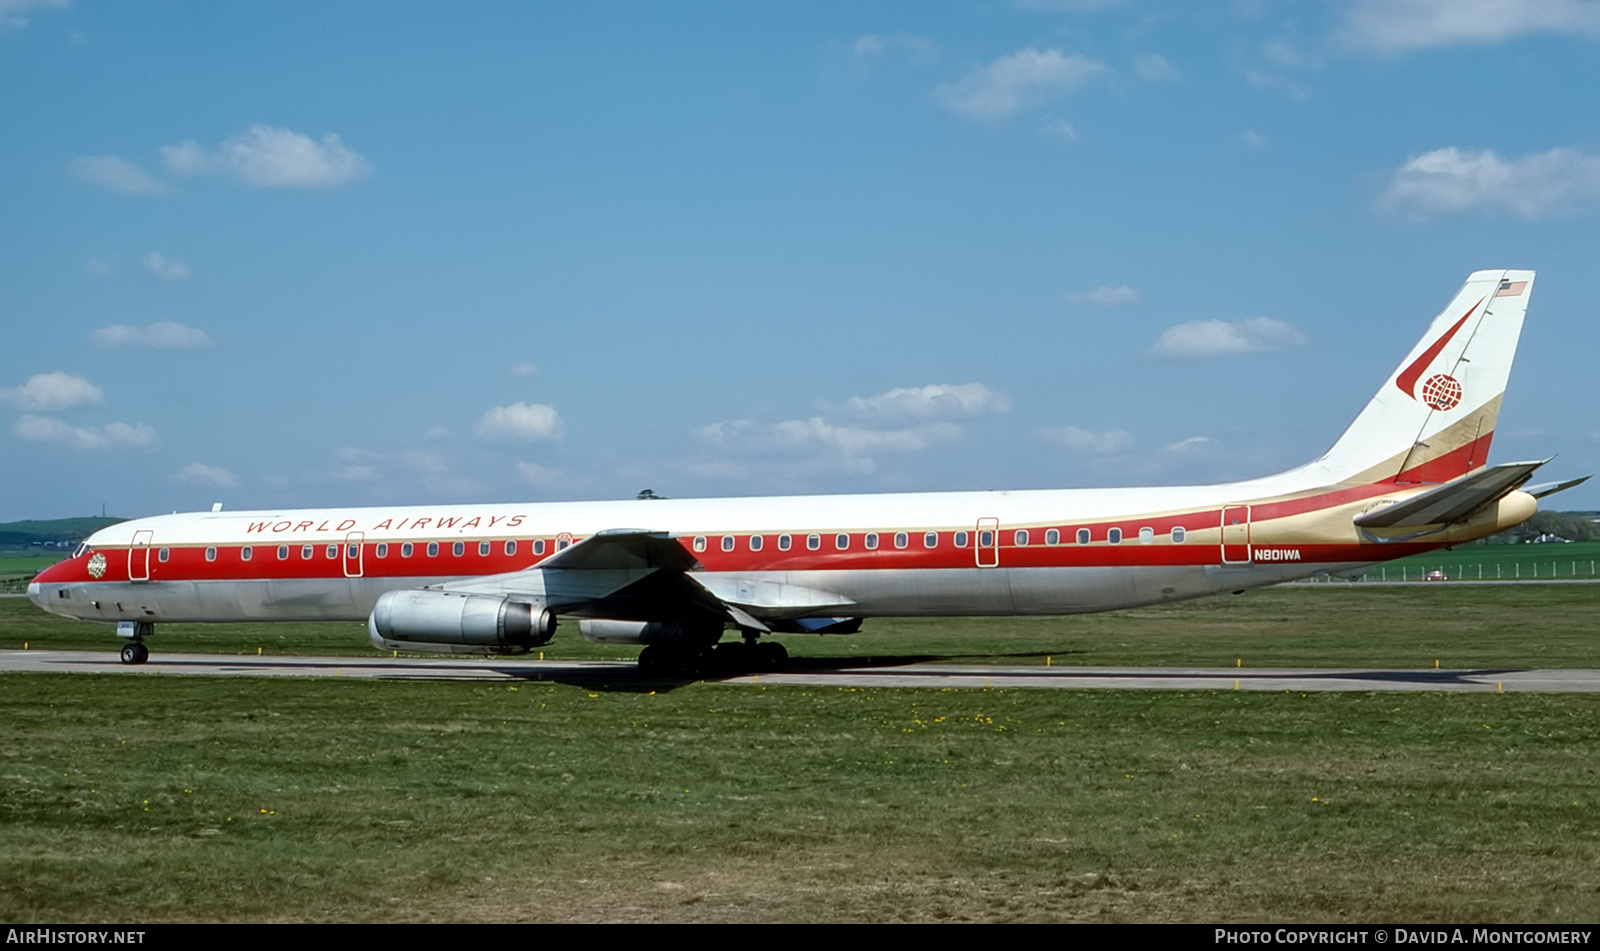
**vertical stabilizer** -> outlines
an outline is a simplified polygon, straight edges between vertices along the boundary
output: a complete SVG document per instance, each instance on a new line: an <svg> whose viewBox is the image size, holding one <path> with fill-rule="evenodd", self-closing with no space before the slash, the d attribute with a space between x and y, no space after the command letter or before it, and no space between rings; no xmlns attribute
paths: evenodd
<svg viewBox="0 0 1600 951"><path fill-rule="evenodd" d="M1484 466L1535 278L1533 270L1489 270L1474 272L1342 437L1315 466L1331 481L1366 484L1387 480L1405 484L1441 483Z"/></svg>

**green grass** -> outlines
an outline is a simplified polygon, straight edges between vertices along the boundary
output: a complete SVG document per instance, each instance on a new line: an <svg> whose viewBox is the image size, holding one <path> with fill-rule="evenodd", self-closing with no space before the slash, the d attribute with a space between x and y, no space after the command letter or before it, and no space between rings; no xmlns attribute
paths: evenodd
<svg viewBox="0 0 1600 951"><path fill-rule="evenodd" d="M0 703L0 918L9 921L928 921L949 920L1594 922L1600 907L1600 697L1585 695L1152 693L679 686L576 686L7 674Z"/></svg>
<svg viewBox="0 0 1600 951"><path fill-rule="evenodd" d="M1414 587L1331 584L1283 587L1135 610L1062 618L935 619L870 619L860 634L845 636L788 636L781 638L795 656L1034 664L1147 665L1291 667L1451 667L1600 667L1600 585L1500 586L1419 585ZM374 656L362 622L160 626L150 644L154 652L305 654ZM108 624L73 621L46 614L22 598L0 598L0 648L115 650L120 643ZM589 645L567 624L543 650L547 658L634 658L636 648Z"/></svg>
<svg viewBox="0 0 1600 951"><path fill-rule="evenodd" d="M1402 580L1402 570L1409 580L1418 580L1425 570L1443 568L1452 580L1476 580L1548 578L1600 578L1600 542L1573 542L1567 543L1500 545L1467 545L1395 561L1372 569L1367 580Z"/></svg>

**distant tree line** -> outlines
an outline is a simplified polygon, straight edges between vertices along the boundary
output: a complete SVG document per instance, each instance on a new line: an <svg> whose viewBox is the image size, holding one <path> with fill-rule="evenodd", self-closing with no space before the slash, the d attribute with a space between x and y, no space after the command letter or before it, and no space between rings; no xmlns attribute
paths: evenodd
<svg viewBox="0 0 1600 951"><path fill-rule="evenodd" d="M1521 543L1545 535L1554 535L1573 541L1600 541L1600 511L1575 512L1539 511L1531 519L1509 531L1497 534L1481 540L1479 544L1506 544Z"/></svg>

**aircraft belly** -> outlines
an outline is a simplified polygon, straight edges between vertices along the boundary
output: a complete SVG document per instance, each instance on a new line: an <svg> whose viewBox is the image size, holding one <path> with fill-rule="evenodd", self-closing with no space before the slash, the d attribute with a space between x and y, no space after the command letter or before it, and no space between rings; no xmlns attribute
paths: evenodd
<svg viewBox="0 0 1600 951"><path fill-rule="evenodd" d="M782 581L837 593L858 603L849 613L860 616L958 616L1053 615L1087 613L1202 596L1219 590L1203 566L1153 566L1149 567L1082 567L792 572L784 574Z"/></svg>

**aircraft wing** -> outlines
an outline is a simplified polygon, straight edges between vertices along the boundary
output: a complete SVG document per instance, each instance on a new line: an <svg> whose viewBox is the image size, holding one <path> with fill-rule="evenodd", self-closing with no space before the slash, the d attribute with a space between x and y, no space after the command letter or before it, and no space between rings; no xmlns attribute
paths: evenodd
<svg viewBox="0 0 1600 951"><path fill-rule="evenodd" d="M1528 481L1535 470L1550 460L1508 463L1480 469L1402 501L1376 508L1356 515L1352 521L1361 528L1416 527L1454 522L1464 519L1511 493Z"/></svg>
<svg viewBox="0 0 1600 951"><path fill-rule="evenodd" d="M598 532L528 569L441 585L442 590L466 594L487 594L526 598L542 602L555 612L579 617L648 620L710 614L754 630L771 631L767 621L830 614L845 614L856 602L842 596L791 584L701 574L700 562L669 533L642 529L613 529Z"/></svg>

